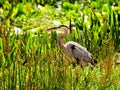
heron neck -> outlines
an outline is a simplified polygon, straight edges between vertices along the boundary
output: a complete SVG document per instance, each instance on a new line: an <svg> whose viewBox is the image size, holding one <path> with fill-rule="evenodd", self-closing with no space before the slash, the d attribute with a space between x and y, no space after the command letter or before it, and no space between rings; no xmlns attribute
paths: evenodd
<svg viewBox="0 0 120 90"><path fill-rule="evenodd" d="M69 34L68 30L64 30L64 33L59 34L58 39L58 43L61 49L62 48L63 49L64 48L65 50L64 45L64 44L62 40Z"/></svg>

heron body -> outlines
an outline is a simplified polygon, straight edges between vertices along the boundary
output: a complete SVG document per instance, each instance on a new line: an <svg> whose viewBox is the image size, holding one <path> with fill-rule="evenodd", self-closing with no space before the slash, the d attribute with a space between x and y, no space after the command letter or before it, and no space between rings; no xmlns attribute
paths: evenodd
<svg viewBox="0 0 120 90"><path fill-rule="evenodd" d="M75 58L77 64L81 66L82 67L84 67L87 63L91 63L93 66L96 61L94 61L93 56L88 50L79 44L75 42L71 41L70 41L68 42L64 45L66 49L67 51L68 49L69 55L70 55Z"/></svg>
<svg viewBox="0 0 120 90"><path fill-rule="evenodd" d="M60 25L60 26L47 29L48 31L53 30L63 30L64 32L65 33L60 33L58 36L57 40L58 40L59 47L63 50L63 52L69 56L71 58L75 59L74 64L76 63L77 64L81 66L82 67L83 67L88 63L92 64L93 66L96 62L97 64L97 62L94 58L92 54L85 48L81 45L75 42L71 41L70 41L65 44L61 41L69 34L69 28L68 27L64 25Z"/></svg>

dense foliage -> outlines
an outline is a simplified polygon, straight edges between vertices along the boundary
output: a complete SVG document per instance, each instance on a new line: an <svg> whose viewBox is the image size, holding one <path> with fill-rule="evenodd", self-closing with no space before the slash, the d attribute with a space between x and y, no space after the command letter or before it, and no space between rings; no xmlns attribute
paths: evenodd
<svg viewBox="0 0 120 90"><path fill-rule="evenodd" d="M0 63L0 90L11 90L18 89L22 90L25 89L32 90L41 90L39 89L46 90L59 90L57 89L64 90L87 90L91 89L96 90L100 89L102 90L106 89L111 90L120 90L120 74L119 65L116 64L120 57L119 53L120 51L120 4L119 0L93 0L89 1L83 0L15 0L11 1L5 0L1 0L0 3ZM56 26L63 24L69 26L70 22L72 25L72 31L68 37L63 41L66 42L71 40L77 42L87 48L95 57L98 61L97 65L91 69L89 66L82 69L78 66L74 67L70 64L69 59L60 49L57 44L57 32L51 32L51 34L44 31L46 28Z"/></svg>

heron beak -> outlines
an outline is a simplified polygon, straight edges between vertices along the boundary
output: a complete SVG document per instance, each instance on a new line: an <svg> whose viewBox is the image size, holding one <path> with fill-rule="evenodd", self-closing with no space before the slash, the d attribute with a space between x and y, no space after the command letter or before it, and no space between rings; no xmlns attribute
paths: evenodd
<svg viewBox="0 0 120 90"><path fill-rule="evenodd" d="M48 31L59 29L59 27L54 27L50 28L45 29Z"/></svg>

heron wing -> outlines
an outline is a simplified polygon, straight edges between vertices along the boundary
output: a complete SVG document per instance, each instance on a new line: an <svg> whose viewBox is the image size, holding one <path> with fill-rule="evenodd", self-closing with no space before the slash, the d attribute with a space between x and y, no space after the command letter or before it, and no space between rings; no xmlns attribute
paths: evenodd
<svg viewBox="0 0 120 90"><path fill-rule="evenodd" d="M76 45L74 50L72 50L74 56L75 54L75 58L76 57L83 60L87 62L91 62L92 57L91 56L92 54L87 51L87 50L79 48L78 46L77 47Z"/></svg>
<svg viewBox="0 0 120 90"><path fill-rule="evenodd" d="M70 49L71 47L71 53L73 56L77 61L88 62L92 63L92 54L85 48L79 44L75 42L71 42L71 41L67 43L67 47L68 45Z"/></svg>

